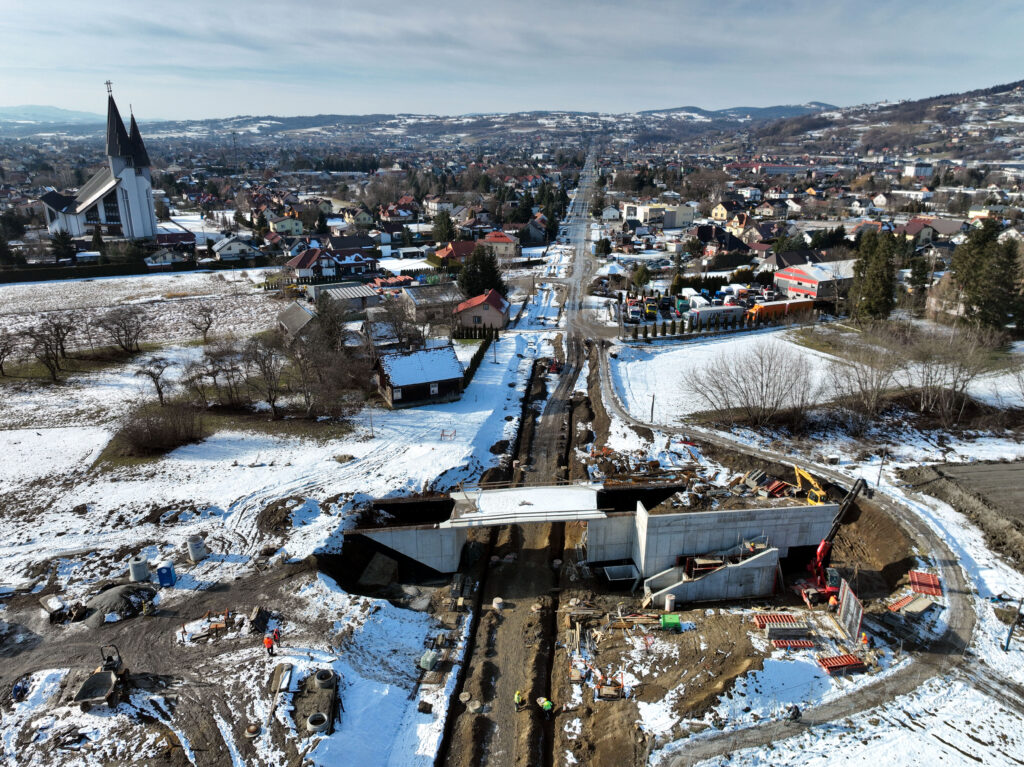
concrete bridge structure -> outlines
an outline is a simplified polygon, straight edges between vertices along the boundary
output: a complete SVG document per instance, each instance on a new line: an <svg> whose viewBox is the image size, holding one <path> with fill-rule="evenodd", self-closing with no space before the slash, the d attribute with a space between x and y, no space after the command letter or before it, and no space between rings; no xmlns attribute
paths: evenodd
<svg viewBox="0 0 1024 767"><path fill-rule="evenodd" d="M451 493L453 508L449 519L431 524L362 528L346 531L346 535L359 534L442 573L456 573L469 527L580 521L587 524L586 555L588 563L631 561L645 582L646 590L656 598L672 593L685 600L749 597L771 593L779 560L793 547L816 546L828 532L838 509L838 504L769 506L763 508L651 514L639 499L634 511L615 511L599 508L602 484L589 484L465 490ZM711 554L736 555L747 541L761 541L756 554L696 579L686 577L679 566L686 558Z"/></svg>

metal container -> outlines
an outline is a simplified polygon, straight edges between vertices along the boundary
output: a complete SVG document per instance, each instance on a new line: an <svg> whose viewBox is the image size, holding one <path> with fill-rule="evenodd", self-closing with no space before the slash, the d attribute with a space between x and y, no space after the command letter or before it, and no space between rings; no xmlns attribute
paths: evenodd
<svg viewBox="0 0 1024 767"><path fill-rule="evenodd" d="M664 600L664 608L665 612L673 612L675 608L675 594L670 593L665 595Z"/></svg>
<svg viewBox="0 0 1024 767"><path fill-rule="evenodd" d="M198 535L191 535L187 540L187 546L189 559L193 562L198 562L205 558L207 554L204 541L202 537Z"/></svg>
<svg viewBox="0 0 1024 767"><path fill-rule="evenodd" d="M148 561L141 557L136 557L129 561L129 574L131 582L145 582L150 579L150 575L148 567Z"/></svg>

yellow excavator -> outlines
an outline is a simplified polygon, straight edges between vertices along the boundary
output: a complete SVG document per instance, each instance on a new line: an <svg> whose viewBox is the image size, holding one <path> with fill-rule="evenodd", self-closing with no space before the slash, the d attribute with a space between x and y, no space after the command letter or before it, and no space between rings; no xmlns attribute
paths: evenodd
<svg viewBox="0 0 1024 767"><path fill-rule="evenodd" d="M827 492L811 474L798 466L794 465L797 487L802 491L806 492L808 503L811 505L822 505L828 503L828 499Z"/></svg>

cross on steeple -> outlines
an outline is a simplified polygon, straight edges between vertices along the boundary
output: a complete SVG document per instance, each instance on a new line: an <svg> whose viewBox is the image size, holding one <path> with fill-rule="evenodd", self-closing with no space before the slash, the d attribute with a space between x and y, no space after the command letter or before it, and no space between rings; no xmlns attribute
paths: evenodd
<svg viewBox="0 0 1024 767"><path fill-rule="evenodd" d="M108 80L104 82L108 92L108 95L112 95L112 81Z"/></svg>

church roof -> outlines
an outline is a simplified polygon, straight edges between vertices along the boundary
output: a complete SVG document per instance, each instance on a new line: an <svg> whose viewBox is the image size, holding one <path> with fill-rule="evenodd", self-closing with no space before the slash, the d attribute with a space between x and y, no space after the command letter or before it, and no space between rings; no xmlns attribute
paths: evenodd
<svg viewBox="0 0 1024 767"><path fill-rule="evenodd" d="M131 156L131 142L112 95L108 99L108 111L106 135L106 153L108 157L114 157L127 158Z"/></svg>
<svg viewBox="0 0 1024 767"><path fill-rule="evenodd" d="M133 114L132 113L130 120L129 145L133 166L137 168L148 167L151 165L150 160L137 124Z"/></svg>
<svg viewBox="0 0 1024 767"><path fill-rule="evenodd" d="M76 213L82 213L103 197L110 191L117 186L120 181L118 177L114 176L109 167L105 167L96 173L86 184L82 186L75 198L76 206Z"/></svg>

